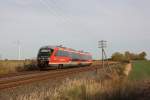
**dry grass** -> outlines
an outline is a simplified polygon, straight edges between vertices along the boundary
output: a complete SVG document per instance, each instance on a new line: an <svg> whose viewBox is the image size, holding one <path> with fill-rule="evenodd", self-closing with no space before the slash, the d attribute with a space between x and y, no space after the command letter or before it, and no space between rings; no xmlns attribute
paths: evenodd
<svg viewBox="0 0 150 100"><path fill-rule="evenodd" d="M123 83L119 81L115 81L109 80L101 82L97 82L96 80L72 80L74 81L69 81L61 86L58 90L57 94L55 98L58 100L134 100L135 96L134 95L135 89L135 85L133 88L133 85L126 82Z"/></svg>
<svg viewBox="0 0 150 100"><path fill-rule="evenodd" d="M47 100L137 100L136 93L137 87L138 86L134 84L126 81L127 82L124 82L108 80L101 82L103 81L98 81L94 79L85 80L83 79L78 79L80 80L74 79L76 80L66 80L63 84L56 88L48 87L50 86L44 87L46 86L37 87L34 92L30 93L23 94L17 95L13 95L13 97L8 99L9 100ZM28 87L32 89L34 88ZM7 93L6 97L8 95ZM22 91L17 91L20 92ZM42 87L44 88L41 88Z"/></svg>
<svg viewBox="0 0 150 100"><path fill-rule="evenodd" d="M66 79L66 80L62 82L52 81L41 83L43 84L33 85L28 87L22 88L16 91L13 91L13 90L9 93L4 93L0 94L3 98L1 99L14 100L137 100L137 91L139 86L138 83L130 82L121 77L121 79L120 80L119 69L110 75L114 78L109 79L111 78L100 79L99 75L91 78L84 78L78 79L80 78L74 79ZM55 83L61 83L58 85L56 85L57 84ZM55 86L52 85L52 83L55 84ZM120 70L121 71L122 71L122 67Z"/></svg>
<svg viewBox="0 0 150 100"><path fill-rule="evenodd" d="M137 99L136 93L137 87L138 84L132 83L125 80L123 72L124 71L124 67L120 67L116 66L117 67L113 67L114 72L110 74L112 75L108 75L105 73L103 73L104 77L98 77L103 75L96 76L93 78L88 78L68 80L64 81L61 85L53 87L50 85L52 82L46 84L48 85L43 84L37 85L35 88L35 85L24 88L22 88L16 91L11 90L9 93L0 93L0 99L7 100L133 100ZM0 61L0 74L3 74L15 72L29 70L33 70L37 69L36 62L34 61ZM96 64L100 62L98 62L93 63Z"/></svg>
<svg viewBox="0 0 150 100"><path fill-rule="evenodd" d="M36 62L31 60L26 60L28 61L23 60L19 61L15 60L6 60L2 61L1 59L0 64L0 74L3 74L14 73L22 71L31 70L37 69Z"/></svg>
<svg viewBox="0 0 150 100"><path fill-rule="evenodd" d="M17 68L21 67L19 68L23 67L24 63L23 61L10 61L4 60L6 61L0 61L0 74L2 74L13 73L17 71Z"/></svg>

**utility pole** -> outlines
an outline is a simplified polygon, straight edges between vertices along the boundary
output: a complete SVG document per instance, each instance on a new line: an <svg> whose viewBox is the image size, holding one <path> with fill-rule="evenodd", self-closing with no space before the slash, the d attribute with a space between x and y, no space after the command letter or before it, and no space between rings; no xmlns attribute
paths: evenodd
<svg viewBox="0 0 150 100"><path fill-rule="evenodd" d="M104 40L98 41L98 47L101 48L101 51L102 51L102 67L105 69L106 72L110 71L109 72L112 72L111 67L109 66L109 62L108 62L107 56L105 51L105 48L107 47L107 44L106 43L108 42ZM106 59L106 63L104 63ZM106 64L106 67L105 64ZM105 67L105 68L104 68Z"/></svg>
<svg viewBox="0 0 150 100"><path fill-rule="evenodd" d="M106 42L108 41L102 40L100 41L98 41L98 48L101 48L102 56L102 66L104 69L104 60L106 59L106 56L104 48L106 48ZM104 58L105 56L105 59Z"/></svg>

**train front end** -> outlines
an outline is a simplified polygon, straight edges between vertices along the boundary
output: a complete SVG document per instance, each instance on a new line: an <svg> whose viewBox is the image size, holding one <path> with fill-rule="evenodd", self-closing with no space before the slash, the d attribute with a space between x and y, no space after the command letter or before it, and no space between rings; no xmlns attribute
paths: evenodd
<svg viewBox="0 0 150 100"><path fill-rule="evenodd" d="M38 66L41 68L39 69L44 69L44 68L49 66L49 62L52 54L53 53L53 49L48 47L44 47L40 48L40 49L37 56L37 60Z"/></svg>

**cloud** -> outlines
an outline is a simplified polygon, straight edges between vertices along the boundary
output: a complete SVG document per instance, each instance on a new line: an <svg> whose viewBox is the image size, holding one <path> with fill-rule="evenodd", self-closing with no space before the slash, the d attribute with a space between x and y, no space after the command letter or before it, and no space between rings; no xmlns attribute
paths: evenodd
<svg viewBox="0 0 150 100"><path fill-rule="evenodd" d="M34 0L14 0L13 2L17 4L17 5L24 6L30 5L34 3L36 1Z"/></svg>
<svg viewBox="0 0 150 100"><path fill-rule="evenodd" d="M118 1L118 0L111 2L99 0L58 0L60 1L54 0L42 0L47 3L47 6L43 5L39 0L17 0L13 1L0 1L0 10L1 14L0 19L0 43L1 47L0 48L4 53L5 57L12 58L16 58L16 53L11 53L16 51L16 47L8 47L5 45L12 45L12 41L15 41L19 39L22 41L22 55L24 58L29 57L35 57L38 49L40 46L50 44L63 44L70 47L77 49L81 49L89 51L93 53L95 58L99 58L99 51L97 47L97 41L103 39L108 40L108 52L109 56L115 51L119 50L121 51L126 50L130 50L138 52L139 51L144 50L148 51L150 48L146 46L150 39L150 33L149 35L150 30L149 25L150 27L150 18L149 20L150 15L148 12L150 9L147 5L148 1L147 2L139 1L135 2L134 0L130 1L129 0L125 1ZM31 51L29 53L25 51Z"/></svg>

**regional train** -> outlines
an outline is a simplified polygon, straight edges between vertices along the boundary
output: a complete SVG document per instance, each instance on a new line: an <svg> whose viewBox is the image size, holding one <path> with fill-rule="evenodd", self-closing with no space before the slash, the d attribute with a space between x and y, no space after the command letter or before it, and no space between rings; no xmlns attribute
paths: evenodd
<svg viewBox="0 0 150 100"><path fill-rule="evenodd" d="M62 68L66 66L88 66L92 64L92 56L91 54L87 52L79 51L69 48L60 46L44 46L40 48L37 56L37 62L40 69L44 69L48 67L52 67L53 66L57 68Z"/></svg>

